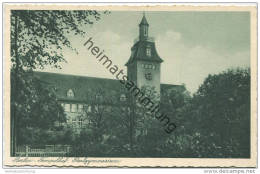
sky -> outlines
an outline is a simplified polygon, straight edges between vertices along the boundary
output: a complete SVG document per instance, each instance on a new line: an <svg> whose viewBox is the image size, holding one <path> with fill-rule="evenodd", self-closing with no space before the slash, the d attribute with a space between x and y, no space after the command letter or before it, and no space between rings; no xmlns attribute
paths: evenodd
<svg viewBox="0 0 260 174"><path fill-rule="evenodd" d="M196 92L198 88L209 74L217 74L230 68L245 67L250 67L250 12L184 12L150 11L145 13L149 26L149 36L154 37L157 51L159 55L164 61L161 65L161 83L172 84L185 84L186 88L192 93ZM138 36L138 25L143 17L143 12L133 11L111 11L110 15L102 15L100 20L89 26L85 26L84 29L87 33L85 37L70 35L71 45L78 50L78 54L69 49L64 49L63 54L68 63L61 63L61 70L48 67L43 71L70 74L97 77L115 79L115 76L108 72L106 68L96 60L94 56L83 45L91 36L94 44L104 51L107 56L126 73L126 69L125 64L129 58L134 41Z"/></svg>

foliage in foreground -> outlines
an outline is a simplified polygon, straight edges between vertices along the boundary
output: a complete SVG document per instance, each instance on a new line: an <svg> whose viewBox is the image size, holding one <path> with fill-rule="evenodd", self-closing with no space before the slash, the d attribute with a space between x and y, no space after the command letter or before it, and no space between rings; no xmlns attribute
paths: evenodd
<svg viewBox="0 0 260 174"><path fill-rule="evenodd" d="M16 146L20 144L36 144L52 135L51 130L55 121L63 122L65 118L62 108L59 105L53 92L47 88L43 86L41 82L34 78L32 71L38 68L42 69L46 66L52 66L59 69L59 63L66 61L63 56L62 49L66 47L70 48L74 50L68 37L69 34L80 35L85 35L84 26L93 24L93 22L100 19L101 14L96 11L89 10L85 11L81 10L77 11L55 10L12 10L11 13L11 74L11 155L14 155Z"/></svg>
<svg viewBox="0 0 260 174"><path fill-rule="evenodd" d="M134 131L139 130L132 141L130 140L131 130L129 124L124 124L130 122L130 116L127 112L123 112L119 110L112 113L103 113L101 122L105 125L101 127L94 127L90 130L84 131L75 139L71 156L101 156L124 157L189 157L222 158L246 158L250 157L250 69L237 69L235 70L228 70L217 75L209 75L205 80L193 97L189 97L186 90L180 91L173 91L163 98L162 107L170 114L177 125L177 129L170 135L165 133L157 120L151 117L140 110L136 113L135 123L139 122L140 127L135 124Z"/></svg>

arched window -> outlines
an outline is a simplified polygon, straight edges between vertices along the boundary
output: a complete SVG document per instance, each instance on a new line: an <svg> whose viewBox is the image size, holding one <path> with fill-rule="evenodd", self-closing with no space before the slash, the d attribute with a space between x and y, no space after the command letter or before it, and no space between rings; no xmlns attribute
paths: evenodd
<svg viewBox="0 0 260 174"><path fill-rule="evenodd" d="M74 93L72 89L69 89L67 92L67 97L74 97Z"/></svg>

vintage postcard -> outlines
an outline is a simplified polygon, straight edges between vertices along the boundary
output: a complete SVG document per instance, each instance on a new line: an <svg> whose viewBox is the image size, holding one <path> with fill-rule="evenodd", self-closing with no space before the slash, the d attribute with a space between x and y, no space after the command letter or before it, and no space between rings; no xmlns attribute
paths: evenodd
<svg viewBox="0 0 260 174"><path fill-rule="evenodd" d="M257 157L257 12L257 6L229 6L213 5L209 6L175 5L150 5L92 6L85 4L29 4L12 4L4 3L4 75L3 158L4 166L89 167L256 167Z"/></svg>

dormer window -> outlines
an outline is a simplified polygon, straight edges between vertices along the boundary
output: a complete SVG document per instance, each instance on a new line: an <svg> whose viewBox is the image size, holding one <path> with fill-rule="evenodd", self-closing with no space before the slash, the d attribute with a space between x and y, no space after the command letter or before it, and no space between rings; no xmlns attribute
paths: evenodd
<svg viewBox="0 0 260 174"><path fill-rule="evenodd" d="M149 47L147 48L146 49L146 54L149 58L151 55L151 48Z"/></svg>
<svg viewBox="0 0 260 174"><path fill-rule="evenodd" d="M95 96L97 101L99 101L103 99L102 95L99 93L97 93L96 96Z"/></svg>
<svg viewBox="0 0 260 174"><path fill-rule="evenodd" d="M120 99L121 103L122 102L126 101L126 95L125 94L121 94Z"/></svg>
<svg viewBox="0 0 260 174"><path fill-rule="evenodd" d="M74 97L74 93L72 89L69 89L67 92L67 97L69 97L73 98Z"/></svg>

